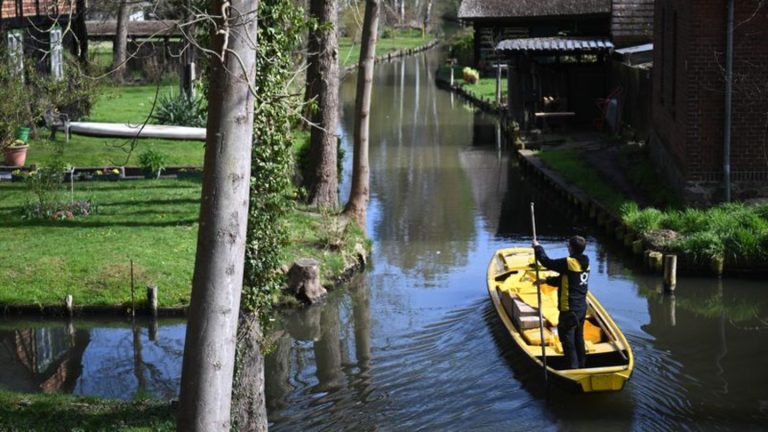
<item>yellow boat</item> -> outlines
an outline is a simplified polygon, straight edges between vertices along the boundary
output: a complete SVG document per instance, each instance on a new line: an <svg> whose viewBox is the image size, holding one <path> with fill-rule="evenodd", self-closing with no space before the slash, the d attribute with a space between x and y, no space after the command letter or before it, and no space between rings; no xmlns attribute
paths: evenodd
<svg viewBox="0 0 768 432"><path fill-rule="evenodd" d="M620 391L632 373L634 362L632 351L624 335L590 291L587 296L588 310L584 330L587 359L585 368L566 369L561 345L557 335L558 312L557 307L557 288L544 284L542 288L542 296L545 348L548 378L583 392ZM488 291L498 314L514 341L539 367L543 367L537 289L534 283L536 279L533 248L503 248L496 252L489 265L487 273ZM557 274L540 267L538 276L542 279Z"/></svg>

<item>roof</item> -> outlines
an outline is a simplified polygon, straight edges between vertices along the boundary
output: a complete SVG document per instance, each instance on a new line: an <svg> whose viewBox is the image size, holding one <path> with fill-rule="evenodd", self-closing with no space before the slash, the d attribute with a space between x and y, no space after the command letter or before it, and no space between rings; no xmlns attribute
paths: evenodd
<svg viewBox="0 0 768 432"><path fill-rule="evenodd" d="M643 52L652 51L653 49L653 43L648 43L646 44L639 45L618 49L617 48L616 52L623 55L630 54L634 54Z"/></svg>
<svg viewBox="0 0 768 432"><path fill-rule="evenodd" d="M587 38L565 37L544 37L540 38L523 38L503 40L497 45L496 50L504 52L540 52L544 51L565 52L588 52L611 51L613 48L613 44L608 38Z"/></svg>
<svg viewBox="0 0 768 432"><path fill-rule="evenodd" d="M606 14L611 13L611 0L462 0L458 14L459 19L471 20L476 19L522 17L564 16Z"/></svg>
<svg viewBox="0 0 768 432"><path fill-rule="evenodd" d="M128 21L127 25L129 37L148 37L155 36L159 37L168 36L180 36L182 35L175 20L146 20L144 21ZM112 37L116 34L117 21L113 20L106 21L86 21L87 32L89 37L99 38Z"/></svg>

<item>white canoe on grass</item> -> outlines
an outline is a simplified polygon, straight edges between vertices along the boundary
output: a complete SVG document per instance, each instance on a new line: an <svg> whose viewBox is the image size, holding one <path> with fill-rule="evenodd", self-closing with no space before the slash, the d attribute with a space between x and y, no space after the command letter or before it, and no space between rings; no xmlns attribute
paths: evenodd
<svg viewBox="0 0 768 432"><path fill-rule="evenodd" d="M205 141L206 137L206 128L200 128L180 126L158 125L147 124L142 127L142 124L113 123L87 122L72 122L68 125L70 134L75 134L89 136L118 137L127 138L148 138L182 140L190 140Z"/></svg>

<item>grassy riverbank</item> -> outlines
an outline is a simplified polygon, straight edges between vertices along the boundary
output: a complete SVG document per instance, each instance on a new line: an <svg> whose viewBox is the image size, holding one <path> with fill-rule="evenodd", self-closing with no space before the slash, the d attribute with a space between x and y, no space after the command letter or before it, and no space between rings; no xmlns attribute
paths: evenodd
<svg viewBox="0 0 768 432"><path fill-rule="evenodd" d="M0 203L0 271L0 305L44 305L59 304L67 294L73 295L76 304L103 305L129 305L131 296L131 260L133 264L134 285L142 291L148 283L160 286L159 304L165 307L181 307L188 304L194 260L201 184L193 180L162 179L158 180L140 180L75 182L74 200L89 199L99 208L95 214L70 220L22 220L21 207L33 197L23 182L0 183L0 193L4 198ZM323 283L329 283L353 258L354 242L364 242L362 233L353 229L334 228L335 218L306 208L298 208L288 219L290 240L284 256L286 264L303 255L321 259ZM345 247L332 253L331 245L343 243ZM68 200L70 195L62 191L61 199Z"/></svg>
<svg viewBox="0 0 768 432"><path fill-rule="evenodd" d="M436 73L436 79L446 82L450 82L450 78L451 68L453 68L454 84L461 87L466 92L471 94L476 98L482 100L488 100L495 104L496 96L496 76L481 75L479 80L474 83L464 80L462 71L465 66L441 66ZM507 78L503 76L501 82L501 97L505 100L507 96Z"/></svg>
<svg viewBox="0 0 768 432"><path fill-rule="evenodd" d="M546 165L559 173L570 183L587 193L590 197L622 219L623 223L642 238L647 238L652 247L680 255L690 262L706 266L713 260L723 260L726 268L765 270L768 266L768 204L747 205L743 203L721 204L708 209L678 208L673 207L675 200L669 188L656 173L648 158L643 152L625 146L618 161L621 170L637 190L654 205L643 208L616 189L614 183L586 160L583 152L576 150L560 150L542 151L537 155Z"/></svg>
<svg viewBox="0 0 768 432"><path fill-rule="evenodd" d="M431 34L423 35L420 31L413 29L406 29L404 30L389 30L386 34L382 34L377 41L375 56L382 56L394 51L417 48L424 45L433 39ZM339 65L341 69L355 65L359 62L360 44L347 37L341 37L339 40Z"/></svg>
<svg viewBox="0 0 768 432"><path fill-rule="evenodd" d="M77 181L72 192L68 183L55 192L59 201L90 200L98 211L69 220L30 220L23 217L23 206L38 199L25 182L0 182L0 278L0 305L58 305L68 293L78 305L129 305L131 296L131 261L133 265L134 285L142 292L146 284L157 284L159 288L159 306L164 307L182 307L188 305L195 252L201 186L199 181L170 178L158 180ZM335 218L299 206L287 220L291 237L282 260L287 264L300 257L313 257L322 261L322 283L329 284L353 259L354 243L365 241L362 232L350 228L344 232L335 222ZM42 139L32 143L29 158L31 163L46 166L59 148L63 150L62 162L75 166L121 165L126 155L119 141L75 136L67 144L59 133L55 145ZM156 90L153 85L117 88L105 87L90 118L99 121L141 122L148 113ZM149 148L166 154L171 165L202 166L203 142L140 140L135 155ZM306 140L306 134L297 134L296 147ZM162 86L162 92L175 91L175 84Z"/></svg>
<svg viewBox="0 0 768 432"><path fill-rule="evenodd" d="M169 402L143 400L126 402L52 394L25 394L0 391L0 431L105 431L158 432L175 430L175 411Z"/></svg>

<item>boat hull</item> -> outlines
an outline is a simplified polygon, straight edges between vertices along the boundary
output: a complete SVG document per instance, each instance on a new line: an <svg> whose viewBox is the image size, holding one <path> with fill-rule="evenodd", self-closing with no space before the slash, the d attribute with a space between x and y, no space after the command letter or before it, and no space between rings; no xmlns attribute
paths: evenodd
<svg viewBox="0 0 768 432"><path fill-rule="evenodd" d="M585 368L575 369L566 369L562 349L556 334L557 307L556 290L545 285L542 289L542 306L546 345L544 349L546 356L548 377L564 387L583 392L620 391L630 377L634 366L633 355L629 344L621 331L591 292L587 296L588 307L585 337L587 348L587 364ZM489 264L487 278L489 295L498 315L515 344L537 367L544 367L541 343L536 286L534 284L536 272L533 266L533 248L508 248L497 251ZM540 279L555 273L540 269ZM587 331L593 332L588 336Z"/></svg>

